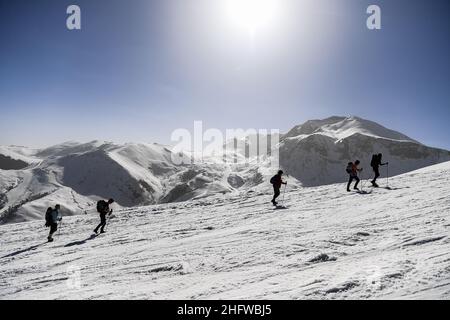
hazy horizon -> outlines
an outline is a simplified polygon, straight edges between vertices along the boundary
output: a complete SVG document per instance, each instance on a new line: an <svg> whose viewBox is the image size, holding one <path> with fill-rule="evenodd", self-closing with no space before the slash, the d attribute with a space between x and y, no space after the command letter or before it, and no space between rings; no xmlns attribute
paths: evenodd
<svg viewBox="0 0 450 320"><path fill-rule="evenodd" d="M130 143L131 144L137 144L141 143L148 144L155 144L167 146L173 146L178 142L172 142L170 141L167 143L159 141L119 141L99 139L88 139L86 140L67 140L48 145L36 145L32 146L28 145L16 145L14 144L5 146L12 147L23 147L31 149L43 149L59 145L71 143L84 144L94 142L101 142L117 144L121 145ZM373 120L363 118L356 115L345 116L341 115L333 115L328 117L320 119L308 119L311 120L323 120L327 118L338 117L342 118L351 117L356 117L360 118L364 120L372 121ZM294 127L304 123L300 123L284 131L280 131L281 134L285 134ZM427 146L440 149L449 150L438 146L429 145L423 144ZM384 126L380 123L377 123L389 130L398 131L393 128L388 128ZM242 129L246 130L252 128L234 128L237 129ZM203 128L203 131L205 131L212 128ZM407 135L410 138L417 141L415 138ZM422 143L421 140L417 142ZM400 132L398 133L405 134Z"/></svg>
<svg viewBox="0 0 450 320"><path fill-rule="evenodd" d="M355 115L404 134L428 146L450 150L450 107L450 2L445 0L427 1L423 0L371 1L342 0L265 0L261 2L243 0L229 8L226 4L233 0L132 0L128 1L0 0L0 38L2 42L0 53L0 145L18 145L41 148L69 141L88 142L94 140L171 144L170 135L177 128L192 130L194 121L203 121L204 127L221 129L234 128L279 129L282 133L308 120L325 118L336 115ZM382 11L382 29L375 31L366 28L366 10L369 4L378 4ZM66 8L73 3L81 7L82 30L69 31L66 27ZM270 12L262 7L262 2L272 4Z"/></svg>

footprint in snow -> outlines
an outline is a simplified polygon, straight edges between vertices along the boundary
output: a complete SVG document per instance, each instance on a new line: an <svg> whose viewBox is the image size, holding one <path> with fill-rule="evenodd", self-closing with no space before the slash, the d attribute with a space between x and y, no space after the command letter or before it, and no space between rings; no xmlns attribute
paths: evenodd
<svg viewBox="0 0 450 320"><path fill-rule="evenodd" d="M321 254L313 258L308 261L310 263L318 263L331 261L335 261L338 259L335 257L330 257L326 254Z"/></svg>

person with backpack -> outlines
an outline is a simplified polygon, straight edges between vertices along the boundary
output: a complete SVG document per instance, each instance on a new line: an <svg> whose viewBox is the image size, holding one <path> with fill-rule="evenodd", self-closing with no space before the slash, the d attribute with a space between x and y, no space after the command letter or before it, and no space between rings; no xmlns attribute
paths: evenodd
<svg viewBox="0 0 450 320"><path fill-rule="evenodd" d="M62 221L62 217L59 212L60 210L60 206L61 205L57 204L54 209L50 207L47 209L45 217L46 222L45 227L50 227L50 231L48 237L48 242L52 242L54 240L53 238L53 234L57 231L58 227L58 221Z"/></svg>
<svg viewBox="0 0 450 320"><path fill-rule="evenodd" d="M277 204L276 200L279 196L281 194L280 189L282 184L287 185L287 182L285 182L282 180L282 176L284 173L281 169L276 175L271 178L270 182L273 186L274 191L274 195L272 201L271 201L275 207L278 203Z"/></svg>
<svg viewBox="0 0 450 320"><path fill-rule="evenodd" d="M350 187L353 180L356 180L356 182L354 186L354 190L358 190L359 192L359 188L357 187L360 181L359 176L358 178L358 173L362 171L363 169L358 168L360 161L356 159L355 163L349 162L347 166L346 171L349 175L349 180L347 186L347 192L351 192Z"/></svg>
<svg viewBox="0 0 450 320"><path fill-rule="evenodd" d="M97 211L99 212L101 221L99 225L94 229L94 233L98 234L98 229L101 228L99 233L105 233L104 229L106 225L107 219L106 221L106 216L109 215L109 216L112 214L113 210L108 206L115 202L114 201L113 199L109 199L108 201L102 200L98 201L97 204Z"/></svg>
<svg viewBox="0 0 450 320"><path fill-rule="evenodd" d="M371 182L373 186L373 187L377 188L379 187L377 183L376 182L377 178L380 177L379 168L379 166L382 166L390 164L388 162L384 163L382 163L382 155L381 153L377 155L375 153L372 157L371 164L370 164L373 169L375 176L373 180Z"/></svg>

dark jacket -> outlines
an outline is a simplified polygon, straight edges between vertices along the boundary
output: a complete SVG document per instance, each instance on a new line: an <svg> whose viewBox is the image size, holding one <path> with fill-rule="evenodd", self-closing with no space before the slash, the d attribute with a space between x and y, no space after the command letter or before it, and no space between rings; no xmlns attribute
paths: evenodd
<svg viewBox="0 0 450 320"><path fill-rule="evenodd" d="M54 209L51 214L51 222L53 223L57 223L57 222L62 220L62 217L57 209Z"/></svg>
<svg viewBox="0 0 450 320"><path fill-rule="evenodd" d="M111 212L109 205L109 203L103 200L100 200L97 205L97 210L101 215L105 215Z"/></svg>
<svg viewBox="0 0 450 320"><path fill-rule="evenodd" d="M371 162L371 167L378 170L379 166L383 166L387 164L387 161L386 163L382 163L382 159L379 157L378 157Z"/></svg>
<svg viewBox="0 0 450 320"><path fill-rule="evenodd" d="M283 183L281 175L275 175L271 180L274 188L281 188L281 186Z"/></svg>

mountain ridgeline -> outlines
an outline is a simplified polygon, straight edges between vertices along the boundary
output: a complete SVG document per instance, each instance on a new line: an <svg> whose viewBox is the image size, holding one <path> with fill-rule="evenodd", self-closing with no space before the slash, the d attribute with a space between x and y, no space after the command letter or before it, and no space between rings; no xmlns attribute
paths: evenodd
<svg viewBox="0 0 450 320"><path fill-rule="evenodd" d="M22 147L0 147L0 223L18 222L42 218L46 208L57 203L61 204L65 213L71 215L94 212L97 199L113 197L120 207L130 207L161 203L176 202L234 193L267 192L271 187L268 181L274 170L267 163L235 164L225 164L220 161L187 165L175 165L172 161L171 147L158 144L139 144L131 143L122 145L108 142L94 141L87 143L69 142L39 150ZM364 167L363 178L368 178L372 174L369 165L372 154L381 152L389 163L389 175L396 175L450 160L450 151L428 147L400 133L388 129L376 123L355 117L332 117L327 119L309 121L292 129L286 134L280 136L279 150L281 167L292 178L289 183L305 187L344 182L347 178L345 167L347 162L360 159Z"/></svg>
<svg viewBox="0 0 450 320"><path fill-rule="evenodd" d="M363 168L362 177L368 179L372 174L370 163L373 154L383 153L383 161L389 161L389 175L397 175L450 160L450 151L428 147L398 132L386 128L374 122L355 117L333 117L323 120L312 120L292 129L282 137L280 148L280 164L287 172L302 182L303 186L316 186L341 182L347 180L347 174L344 166L350 161L360 160ZM388 173L383 171L384 176ZM386 166L383 170L387 170Z"/></svg>

